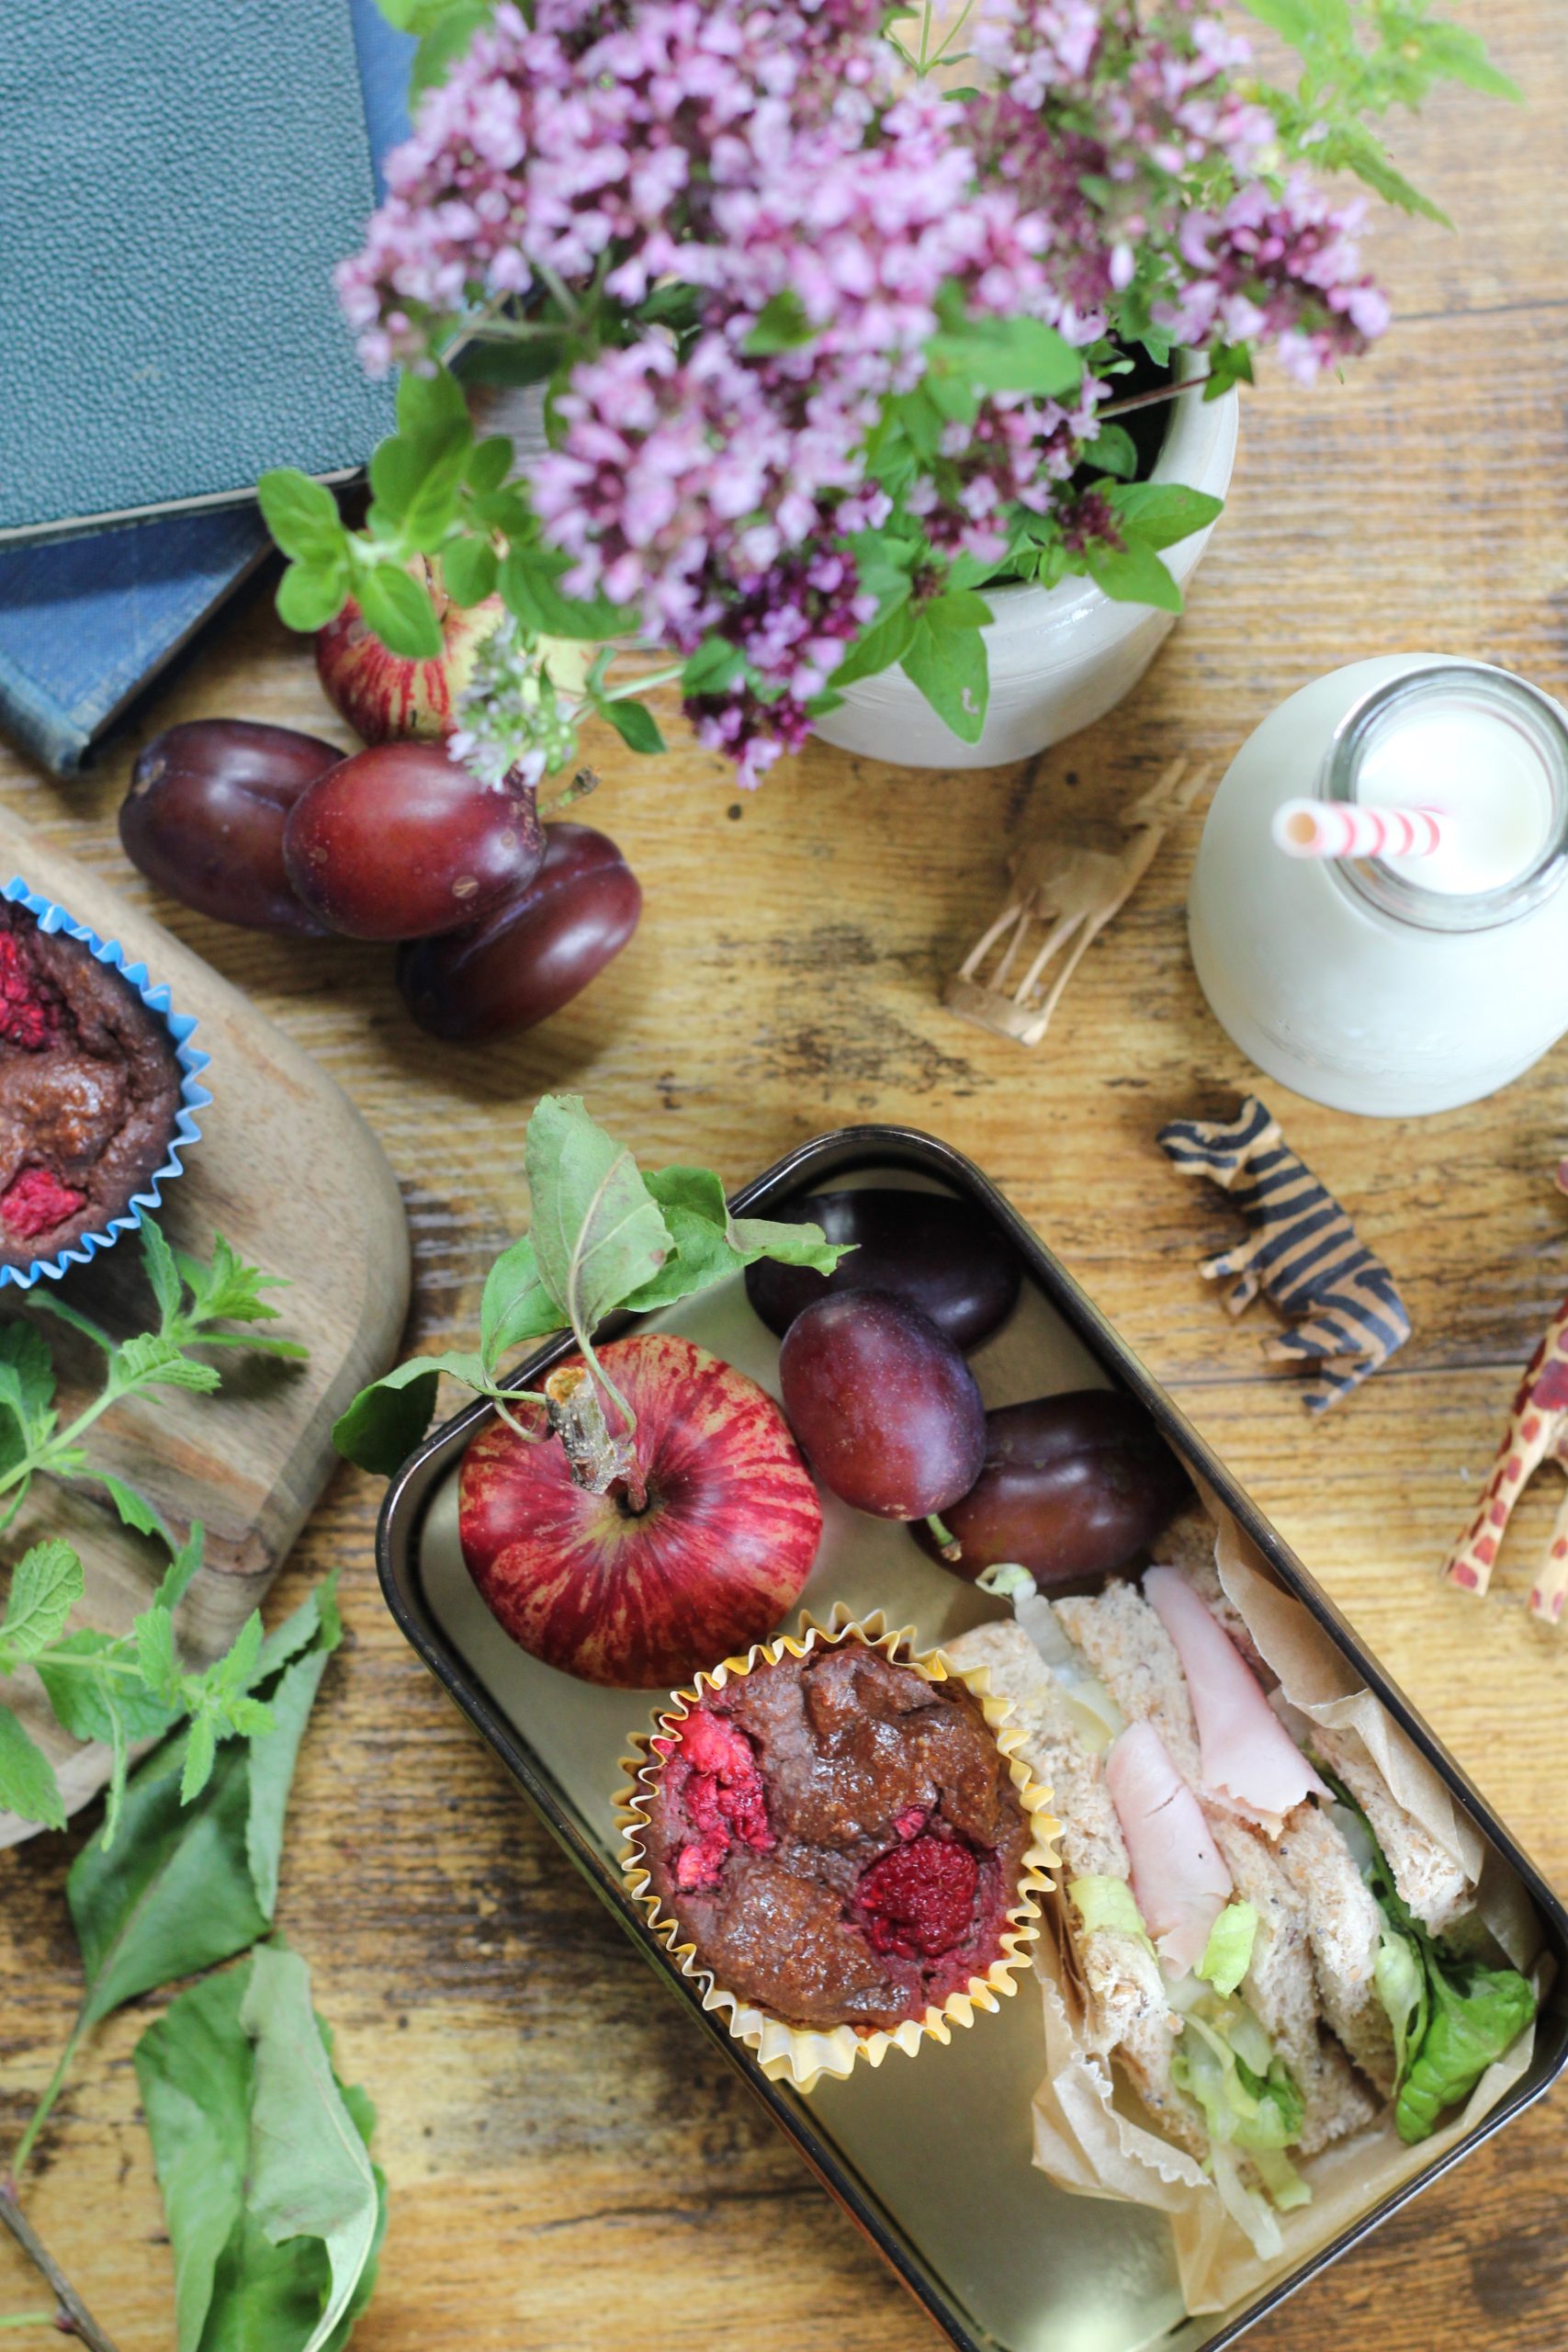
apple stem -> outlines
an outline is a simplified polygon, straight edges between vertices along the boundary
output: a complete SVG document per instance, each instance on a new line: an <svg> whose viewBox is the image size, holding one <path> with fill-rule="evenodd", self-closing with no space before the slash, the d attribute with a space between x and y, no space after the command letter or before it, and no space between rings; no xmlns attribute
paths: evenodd
<svg viewBox="0 0 1568 2352"><path fill-rule="evenodd" d="M546 1378L545 1394L549 1426L563 1446L574 1482L587 1491L603 1496L623 1480L635 1510L646 1508L646 1483L637 1458L632 1434L611 1435L597 1386L584 1364L567 1364L557 1368Z"/></svg>
<svg viewBox="0 0 1568 2352"><path fill-rule="evenodd" d="M938 1545L944 1559L952 1564L960 1563L963 1557L962 1546L937 1513L926 1514L926 1523Z"/></svg>

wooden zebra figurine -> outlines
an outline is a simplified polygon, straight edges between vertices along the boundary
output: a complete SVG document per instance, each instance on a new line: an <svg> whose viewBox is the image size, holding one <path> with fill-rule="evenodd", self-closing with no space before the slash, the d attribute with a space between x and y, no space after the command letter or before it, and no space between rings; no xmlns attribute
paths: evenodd
<svg viewBox="0 0 1568 2352"><path fill-rule="evenodd" d="M1568 1470L1568 1300L1563 1299L1522 1376L1491 1475L1474 1515L1444 1568L1448 1580L1479 1595L1485 1592L1515 1506L1538 1468L1551 1460ZM1552 1624L1560 1623L1568 1600L1568 1498L1564 1498L1529 1595L1529 1612ZM1558 1187L1568 1193L1568 1159L1556 1170Z"/></svg>
<svg viewBox="0 0 1568 2352"><path fill-rule="evenodd" d="M1322 1375L1305 1393L1308 1410L1319 1413L1347 1395L1409 1338L1410 1321L1388 1268L1359 1241L1346 1212L1284 1141L1280 1125L1258 1098L1248 1096L1231 1122L1176 1121L1160 1129L1157 1141L1179 1171L1205 1176L1233 1194L1251 1231L1247 1240L1200 1265L1204 1280L1239 1276L1225 1301L1231 1314L1239 1315L1262 1290L1284 1317L1300 1318L1264 1345L1267 1358L1316 1367Z"/></svg>

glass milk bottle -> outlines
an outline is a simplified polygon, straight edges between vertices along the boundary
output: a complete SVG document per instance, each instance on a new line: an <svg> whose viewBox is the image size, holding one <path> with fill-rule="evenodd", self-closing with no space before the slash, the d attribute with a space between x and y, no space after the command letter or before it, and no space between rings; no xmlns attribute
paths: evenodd
<svg viewBox="0 0 1568 2352"><path fill-rule="evenodd" d="M1200 981L1219 1021L1251 1061L1303 1095L1338 1109L1387 1117L1443 1111L1486 1095L1519 1076L1568 1029L1568 713L1544 694L1499 669L1439 655L1362 660L1319 679L1283 702L1246 741L1218 788L1207 819L1189 898L1190 944ZM1310 797L1386 808L1430 808L1445 820L1438 849L1430 855L1335 860L1289 857L1270 839L1275 812L1285 800Z"/></svg>

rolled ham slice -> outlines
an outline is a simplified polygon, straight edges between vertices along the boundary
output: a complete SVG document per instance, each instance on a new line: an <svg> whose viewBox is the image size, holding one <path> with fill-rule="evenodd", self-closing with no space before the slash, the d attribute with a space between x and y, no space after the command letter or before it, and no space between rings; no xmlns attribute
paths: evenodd
<svg viewBox="0 0 1568 2352"><path fill-rule="evenodd" d="M1155 1566L1144 1577L1143 1589L1176 1648L1186 1680L1198 1732L1202 1778L1207 1790L1249 1810L1276 1836L1282 1819L1311 1793L1325 1798L1330 1794L1269 1704L1263 1689L1226 1632L1179 1569Z"/></svg>
<svg viewBox="0 0 1568 2352"><path fill-rule="evenodd" d="M1175 1976L1187 1973L1201 1957L1214 1922L1233 1892L1231 1874L1211 1839L1198 1799L1179 1775L1158 1734L1146 1722L1132 1723L1111 1746L1106 1762L1106 1781L1128 1851L1134 1896L1165 1967Z"/></svg>

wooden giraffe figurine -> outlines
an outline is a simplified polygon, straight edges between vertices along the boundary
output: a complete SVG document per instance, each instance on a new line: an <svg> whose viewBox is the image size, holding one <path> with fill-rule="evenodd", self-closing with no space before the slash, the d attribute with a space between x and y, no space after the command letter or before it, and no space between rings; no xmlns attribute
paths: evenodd
<svg viewBox="0 0 1568 2352"><path fill-rule="evenodd" d="M1127 901L1152 863L1167 831L1189 808L1207 781L1207 771L1177 760L1149 790L1118 812L1122 842L1111 849L1054 835L1026 843L1010 861L1010 884L1007 902L949 982L943 997L948 1007L976 1024L1031 1046L1041 1043L1074 972L1094 940ZM1047 967L1060 956L1061 960L1046 986ZM983 967L995 950L998 958L988 974ZM1041 938L1031 938L1032 926L1040 926Z"/></svg>
<svg viewBox="0 0 1568 2352"><path fill-rule="evenodd" d="M1495 1464L1474 1516L1444 1570L1450 1581L1477 1594L1485 1593L1514 1507L1538 1468L1550 1460L1568 1470L1568 1299L1564 1298L1530 1361L1516 1396ZM1544 1558L1533 1582L1529 1601L1529 1612L1553 1625L1561 1622L1568 1599L1568 1497L1565 1493ZM1555 1171L1558 1187L1568 1193L1568 1159Z"/></svg>
<svg viewBox="0 0 1568 2352"><path fill-rule="evenodd" d="M1263 1291L1283 1316L1301 1317L1264 1344L1267 1358L1314 1367L1322 1375L1303 1394L1307 1410L1320 1413L1347 1395L1403 1344L1411 1332L1408 1316L1387 1267L1359 1241L1347 1212L1286 1144L1278 1123L1257 1097L1248 1097L1230 1122L1176 1121L1160 1129L1156 1140L1179 1170L1205 1176L1231 1193L1250 1230L1246 1241L1200 1264L1204 1280L1238 1276L1225 1301L1231 1314L1238 1315Z"/></svg>

